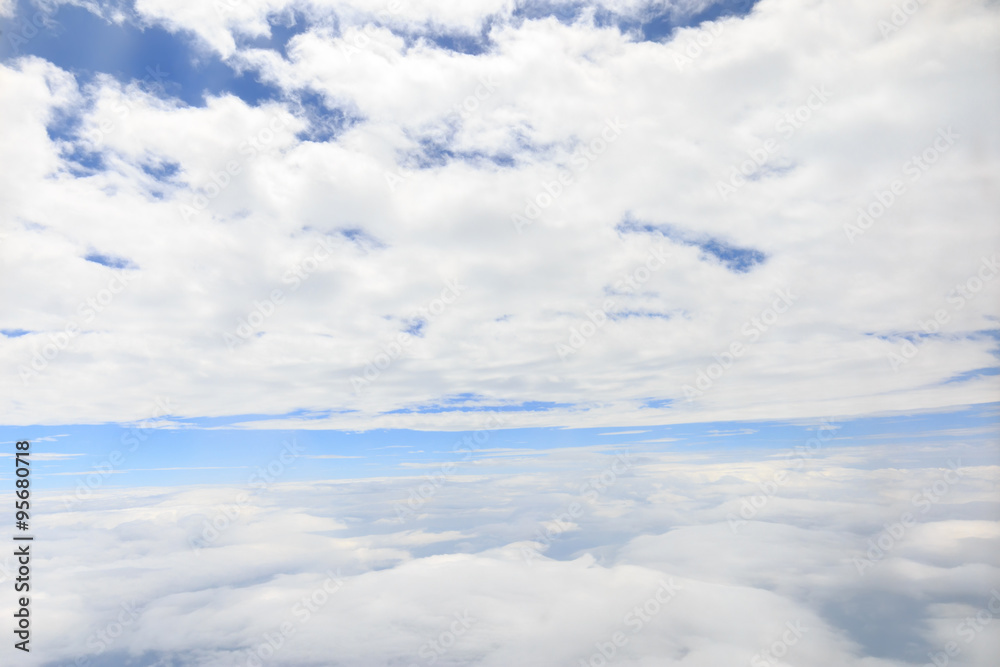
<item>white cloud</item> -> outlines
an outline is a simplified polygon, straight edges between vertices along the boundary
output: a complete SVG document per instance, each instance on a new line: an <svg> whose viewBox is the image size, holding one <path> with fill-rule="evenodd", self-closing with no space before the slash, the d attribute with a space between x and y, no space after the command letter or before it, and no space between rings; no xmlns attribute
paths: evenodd
<svg viewBox="0 0 1000 667"><path fill-rule="evenodd" d="M422 507L420 516L400 525L392 509L420 479L389 479L277 484L240 502L241 488L118 489L97 494L65 513L58 495L49 495L39 517L33 614L46 622L24 664L66 664L84 655L97 664L141 655L147 664L244 665L248 653L289 623L293 632L267 664L427 664L432 653L437 664L524 665L580 664L621 631L627 639L612 662L623 666L744 664L788 638L786 663L892 667L920 664L949 641L961 641L963 666L988 667L996 636L984 632L967 643L954 635L963 618L985 607L998 584L995 447L933 445L918 453L889 446L844 447L827 444L799 465L751 451L740 463L723 463L701 455L633 451L633 465L592 497L580 492L581 485L609 470L614 458L591 451L531 453L541 464L523 476L523 460L475 477L456 476ZM741 500L765 496L759 485L784 471L783 481L746 523L734 528L728 516L741 513ZM855 564L906 511L917 521L887 543L862 574ZM948 458L962 458L950 487L925 511L912 499L945 478ZM855 455L909 461L905 468L857 467ZM560 526L573 510L573 531ZM100 639L102 630L117 635L110 643ZM9 597L0 610L11 614Z"/></svg>
<svg viewBox="0 0 1000 667"><path fill-rule="evenodd" d="M877 23L892 14L892 2L800 5L764 1L749 15L681 31L672 43L636 42L614 28L546 19L496 22L483 55L459 54L420 40L407 46L394 23L373 32L370 44L348 60L339 48L367 19L345 20L337 37L320 18L329 7L303 5L309 28L280 53L236 46L232 31L256 35L285 4L240 3L234 15L217 16L211 5L171 5L171 27L195 30L233 63L257 69L290 98L253 108L228 95L193 109L102 77L81 90L71 75L34 58L3 65L0 116L12 139L2 147L4 163L19 165L4 182L3 268L19 278L2 326L32 333L2 340L4 419L20 423L112 421L144 418L154 396L171 396L183 417L335 410L266 424L307 428L470 428L483 419L473 411L386 413L468 393L480 408L542 400L573 407L505 412L509 426L554 425L631 426L697 420L775 418L935 409L996 400L997 376L971 377L973 371L994 366L997 279L958 299L957 293L999 249L990 184L997 167L995 62L988 45L1000 32L996 8L975 1L922 6L899 31L882 38ZM101 151L107 170L76 176L45 128L59 112L80 115L84 148ZM311 116L292 101L306 86L357 120L330 141L302 141ZM501 10L501 3L450 7L406 3L407 22L459 30ZM717 184L773 138L772 168L721 200ZM708 239L761 251L768 259L745 274L732 270L693 243ZM907 186L885 215L851 243L843 231L896 178ZM562 168L574 179L536 221L517 234L510 218L557 181ZM949 127L960 136L916 182L903 165ZM572 157L619 118L621 134L581 172ZM636 277L658 242L670 252L668 262L631 291L613 287L624 276ZM627 217L637 225L671 225L673 239L615 230ZM616 301L594 335L574 338L611 295ZM720 378L712 364L736 342L747 350ZM770 325L770 311L777 289L791 290L795 302ZM82 257L97 253L132 262L122 275ZM916 338L920 326L944 310L943 335ZM709 45L682 67L675 56L698 36ZM443 306L404 347L396 338L437 306ZM436 303L449 280L464 287L451 305ZM684 385L697 387L702 372L710 381L700 397L685 403ZM450 113L471 95L478 105L461 123ZM810 115L789 137L781 119L797 112ZM163 5L140 3L138 10L151 20L165 13ZM167 181L147 173L166 164L178 169ZM558 348L585 339L581 349L563 359ZM367 367L378 377L357 391ZM59 337L72 324L83 331L71 339ZM358 18L380 9L357 3ZM386 172L403 173L393 191Z"/></svg>
<svg viewBox="0 0 1000 667"><path fill-rule="evenodd" d="M32 452L32 459L41 461L52 460L63 460L70 459L85 455L81 453L56 453L36 452ZM15 453L0 453L0 457L14 457Z"/></svg>

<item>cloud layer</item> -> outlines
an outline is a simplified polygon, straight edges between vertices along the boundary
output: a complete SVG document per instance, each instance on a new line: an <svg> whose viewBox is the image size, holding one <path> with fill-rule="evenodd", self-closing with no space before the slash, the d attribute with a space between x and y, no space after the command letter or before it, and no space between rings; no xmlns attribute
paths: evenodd
<svg viewBox="0 0 1000 667"><path fill-rule="evenodd" d="M146 81L121 82L109 75L77 76L37 57L8 58L0 68L0 119L7 130L1 158L10 168L2 184L2 271L11 282L2 315L3 419L9 423L75 423L138 419L154 396L170 396L187 417L331 410L321 428L468 428L478 407L544 405L510 411L512 425L665 423L708 419L784 418L954 406L996 400L997 212L996 51L1000 30L996 7L982 2L931 3L900 19L887 2L788 3L764 0L748 14L699 23L650 41L625 24L656 13L688 18L708 9L696 4L610 3L563 15L492 3L412 3L379 18L379 3L236 3L228 14L208 3L138 2L132 19L194 36L184 58L212 53L277 91L257 105L209 91L204 106L189 106L173 96L169 69L152 62ZM295 22L287 42L275 47L265 36ZM458 50L461 34L479 40Z"/></svg>
<svg viewBox="0 0 1000 667"><path fill-rule="evenodd" d="M996 486L1000 472L994 444L859 445L825 426L788 451L759 450L732 455L615 446L488 454L444 477L434 468L408 478L292 483L282 481L229 488L184 487L117 490L62 509L64 497L48 494L38 523L32 606L37 630L25 665L240 665L257 664L308 665L591 665L712 667L721 664L898 667L927 664L951 642L960 648L948 664L988 667L1000 646L991 620L1000 615Z"/></svg>

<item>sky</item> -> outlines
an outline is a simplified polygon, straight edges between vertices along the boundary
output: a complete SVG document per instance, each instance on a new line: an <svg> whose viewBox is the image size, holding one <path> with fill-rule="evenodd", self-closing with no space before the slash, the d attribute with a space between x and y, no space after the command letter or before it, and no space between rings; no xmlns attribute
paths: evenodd
<svg viewBox="0 0 1000 667"><path fill-rule="evenodd" d="M94 666L395 665L711 665L992 666L1000 645L1000 591L1000 225L1000 10L992 0L468 0L0 0L0 461L13 462L13 442L31 440L38 540L35 650L18 664ZM12 613L12 560L0 558L0 614ZM14 471L0 467L1 521L12 521Z"/></svg>
<svg viewBox="0 0 1000 667"><path fill-rule="evenodd" d="M546 4L463 3L460 10L410 2L392 11L376 4L273 3L143 4L8 6L3 72L5 164L18 165L4 180L3 272L18 279L2 316L5 422L17 425L141 421L159 396L171 400L182 417L270 416L266 427L462 429L481 411L503 408L518 426L655 424L952 409L997 400L996 254L994 16L991 6L973 2L931 4L884 37L893 6L865 2L806 8L782 3Z"/></svg>

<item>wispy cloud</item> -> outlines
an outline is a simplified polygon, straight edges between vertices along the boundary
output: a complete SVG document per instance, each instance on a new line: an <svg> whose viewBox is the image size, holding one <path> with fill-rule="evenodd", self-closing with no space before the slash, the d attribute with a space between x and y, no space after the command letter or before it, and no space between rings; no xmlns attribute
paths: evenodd
<svg viewBox="0 0 1000 667"><path fill-rule="evenodd" d="M175 467L141 468L117 470L105 470L101 471L101 475L114 474L124 474L138 472L179 471L208 470L217 470L244 469L251 466L179 466ZM82 471L74 471L51 473L40 473L39 476L85 476L94 472L94 470L86 470Z"/></svg>
<svg viewBox="0 0 1000 667"><path fill-rule="evenodd" d="M303 455L302 458L311 459L357 459L366 458L361 456L343 455Z"/></svg>

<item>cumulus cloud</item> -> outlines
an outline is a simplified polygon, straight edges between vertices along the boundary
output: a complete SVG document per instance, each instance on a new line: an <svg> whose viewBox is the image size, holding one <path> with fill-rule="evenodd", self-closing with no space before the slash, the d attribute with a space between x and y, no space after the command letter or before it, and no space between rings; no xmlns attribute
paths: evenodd
<svg viewBox="0 0 1000 667"><path fill-rule="evenodd" d="M277 91L258 103L211 91L202 107L169 96L170 82L78 77L38 57L9 58L2 66L3 163L19 165L3 182L3 271L19 279L3 314L4 419L15 424L140 419L153 396L173 396L185 416L276 415L267 426L465 428L478 424L476 409L505 407L509 425L631 425L714 419L785 418L968 405L996 398L996 150L994 45L1000 28L995 6L978 1L924 5L896 27L891 2L821 3L815 7L763 0L747 15L724 15L649 39L602 14L698 16L712 8L698 4L612 3L582 13L532 12L502 3L403 3L398 22L376 20L379 3L235 3L231 13L200 4L139 2L131 19L198 36L218 56ZM298 25L280 50L257 39L275 27ZM471 30L481 46L462 50L447 41L448 30ZM280 417L304 409L321 417Z"/></svg>

